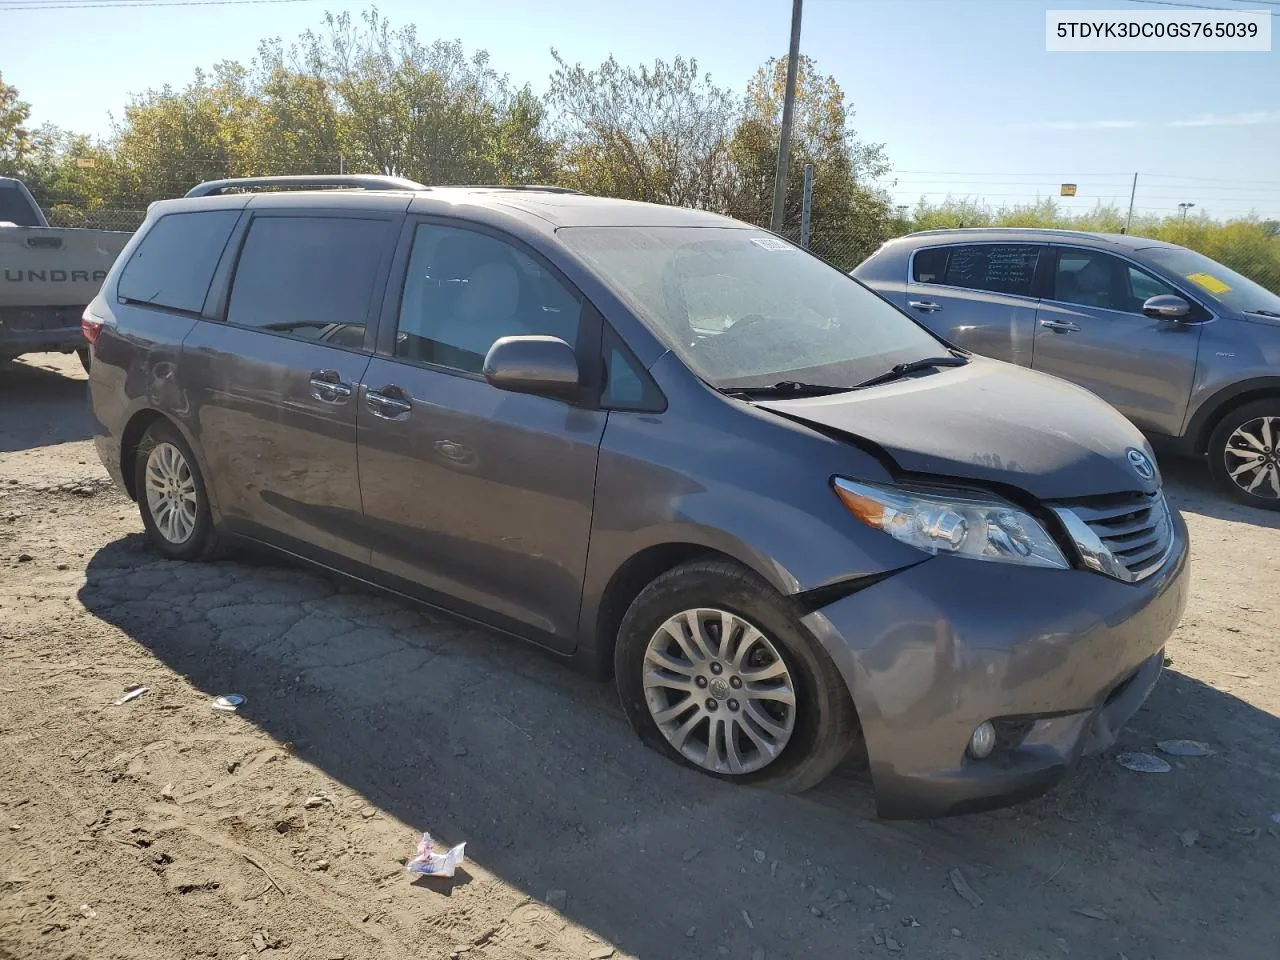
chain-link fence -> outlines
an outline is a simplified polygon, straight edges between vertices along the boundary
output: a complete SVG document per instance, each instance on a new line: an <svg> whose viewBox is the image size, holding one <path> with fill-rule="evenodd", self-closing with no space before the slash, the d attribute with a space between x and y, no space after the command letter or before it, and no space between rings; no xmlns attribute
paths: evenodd
<svg viewBox="0 0 1280 960"><path fill-rule="evenodd" d="M1263 224L1227 224L1210 228L1188 223L1184 234L1157 237L1199 251L1275 293L1280 293L1280 232L1268 231ZM815 253L842 270L852 270L889 238L912 231L914 225L908 220L878 221L861 228L842 225L835 229L816 221L811 227L808 247ZM42 206L52 226L134 231L146 216L146 209L111 207L60 202ZM782 234L794 242L800 243L800 227L789 225Z"/></svg>
<svg viewBox="0 0 1280 960"><path fill-rule="evenodd" d="M100 206L83 206L64 203L57 203L43 208L50 226L132 232L140 226L146 215L146 209L131 209L111 208Z"/></svg>
<svg viewBox="0 0 1280 960"><path fill-rule="evenodd" d="M823 229L816 225L811 228L807 246L809 250L843 271L850 271L877 249L888 236L876 226L860 229ZM783 236L795 243L802 244L799 228L785 228L782 232Z"/></svg>

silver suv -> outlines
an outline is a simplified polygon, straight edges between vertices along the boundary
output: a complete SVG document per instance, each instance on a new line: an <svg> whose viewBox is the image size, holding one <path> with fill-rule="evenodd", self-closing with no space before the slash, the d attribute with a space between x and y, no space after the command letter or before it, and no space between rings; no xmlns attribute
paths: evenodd
<svg viewBox="0 0 1280 960"><path fill-rule="evenodd" d="M852 275L921 319L930 329L961 347L1070 380L1108 401L1145 432L1156 449L1208 459L1210 470L1227 494L1254 506L1280 511L1280 296L1205 256L1179 246L1139 237L1043 229L986 228L927 231L891 240L853 271Z"/></svg>

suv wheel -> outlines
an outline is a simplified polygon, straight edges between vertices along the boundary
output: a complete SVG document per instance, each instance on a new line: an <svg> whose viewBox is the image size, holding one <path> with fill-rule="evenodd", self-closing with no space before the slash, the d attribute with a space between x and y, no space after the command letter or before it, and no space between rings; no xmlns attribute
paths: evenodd
<svg viewBox="0 0 1280 960"><path fill-rule="evenodd" d="M137 448L134 461L134 487L144 527L151 541L164 556L177 560L210 559L219 552L219 540L210 509L205 485L191 450L177 430L166 421L158 421L148 428Z"/></svg>
<svg viewBox="0 0 1280 960"><path fill-rule="evenodd" d="M738 782L769 783L786 791L801 791L819 784L843 759L859 735L855 709L842 677L821 647L804 631L784 598L752 574L726 561L701 561L683 565L660 576L640 593L623 619L615 652L616 683L629 721L646 744L709 775Z"/></svg>
<svg viewBox="0 0 1280 960"><path fill-rule="evenodd" d="M1270 398L1246 405L1229 413L1221 420L1211 436L1209 444L1209 461L1212 474L1232 497L1241 502L1266 509L1280 510L1280 398Z"/></svg>

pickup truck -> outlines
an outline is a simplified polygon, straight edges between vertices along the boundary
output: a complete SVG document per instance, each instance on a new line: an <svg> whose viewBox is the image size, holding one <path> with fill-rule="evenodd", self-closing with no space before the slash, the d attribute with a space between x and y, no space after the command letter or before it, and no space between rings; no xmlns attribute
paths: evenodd
<svg viewBox="0 0 1280 960"><path fill-rule="evenodd" d="M52 228L28 189L20 180L0 176L0 362L34 352L77 352L87 369L90 357L79 326L82 312L95 295L112 264L132 234L125 232L86 229Z"/></svg>

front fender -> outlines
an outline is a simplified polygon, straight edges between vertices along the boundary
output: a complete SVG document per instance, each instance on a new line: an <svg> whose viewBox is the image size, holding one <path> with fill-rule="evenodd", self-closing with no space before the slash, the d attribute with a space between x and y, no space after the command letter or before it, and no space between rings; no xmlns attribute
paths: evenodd
<svg viewBox="0 0 1280 960"><path fill-rule="evenodd" d="M727 556L755 572L783 596L794 596L852 579L881 574L920 562L920 552L862 524L851 516L830 488L831 475L842 474L883 482L888 476L874 459L858 449L762 411L733 409L716 423L673 404L664 415L612 413L601 445L580 620L581 643L591 649L612 640L596 637L603 602L616 574L642 553L656 547L697 547Z"/></svg>

